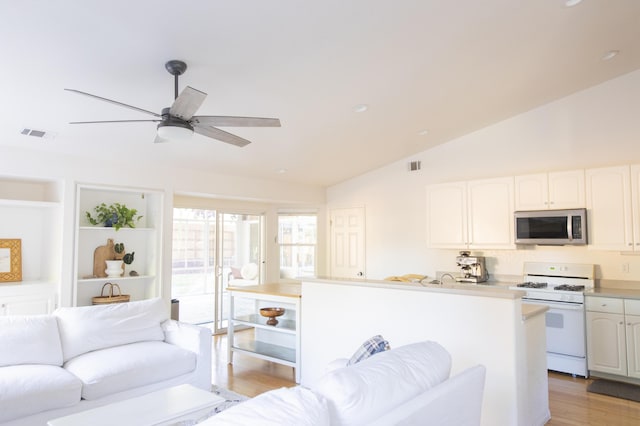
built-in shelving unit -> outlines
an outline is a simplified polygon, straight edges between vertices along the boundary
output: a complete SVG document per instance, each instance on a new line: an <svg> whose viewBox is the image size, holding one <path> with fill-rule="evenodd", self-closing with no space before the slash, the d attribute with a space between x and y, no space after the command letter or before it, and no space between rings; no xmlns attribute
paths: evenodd
<svg viewBox="0 0 640 426"><path fill-rule="evenodd" d="M0 239L21 239L21 270L22 280L18 282L0 282L0 315L21 314L41 314L50 313L57 305L60 288L62 256L63 250L62 243L63 183L57 180L10 176L0 176Z"/></svg>
<svg viewBox="0 0 640 426"><path fill-rule="evenodd" d="M75 281L74 286L74 304L78 306L90 305L92 297L99 295L104 284L108 282L117 283L124 294L129 294L132 300L141 300L161 295L161 256L163 192L158 190L112 187L78 184L76 196L76 244L74 260ZM130 265L126 265L124 275L116 278L94 276L94 253L97 247L106 245L109 239L113 239L114 243L124 243L126 253L135 252L134 262ZM101 203L110 204L119 203L135 209L142 218L136 222L136 228L123 227L118 230L112 227L92 226L86 216L86 212L95 213L93 208ZM135 271L137 275L131 276L130 271Z"/></svg>
<svg viewBox="0 0 640 426"><path fill-rule="evenodd" d="M296 382L300 383L300 311L301 305L300 286L296 284L266 284L244 287L228 287L230 298L230 318L228 326L228 354L229 364L233 363L233 353L240 353L293 367L295 371ZM285 315L277 318L279 322L275 326L266 324L268 319L258 314L260 307L285 307ZM254 329L253 339L236 339L235 332L236 328L247 328L248 326ZM247 306L246 300L252 302L256 313L244 314L238 313L236 308L242 300L244 306Z"/></svg>

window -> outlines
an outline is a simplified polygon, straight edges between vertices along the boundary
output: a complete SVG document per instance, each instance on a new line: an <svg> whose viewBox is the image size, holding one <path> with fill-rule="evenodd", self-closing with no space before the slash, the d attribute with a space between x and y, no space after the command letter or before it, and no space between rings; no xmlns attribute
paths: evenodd
<svg viewBox="0 0 640 426"><path fill-rule="evenodd" d="M307 277L316 275L317 228L317 216L314 214L280 214L278 217L278 241L280 248L279 252L280 256L280 278L287 279L293 279L299 277Z"/></svg>

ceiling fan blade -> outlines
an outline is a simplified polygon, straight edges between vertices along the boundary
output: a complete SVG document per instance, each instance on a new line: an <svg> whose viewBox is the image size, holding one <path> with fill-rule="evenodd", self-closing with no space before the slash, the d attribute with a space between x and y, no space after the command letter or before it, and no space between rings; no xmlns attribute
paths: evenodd
<svg viewBox="0 0 640 426"><path fill-rule="evenodd" d="M207 94L191 87L187 86L175 100L170 109L170 114L181 119L186 121L191 119L193 115L200 107L206 98Z"/></svg>
<svg viewBox="0 0 640 426"><path fill-rule="evenodd" d="M194 132L220 141L241 147L247 146L251 142L238 136L232 134L214 127L204 126L198 125L194 125Z"/></svg>
<svg viewBox="0 0 640 426"><path fill-rule="evenodd" d="M167 139L162 138L159 136L157 134L154 140L154 143L162 143L169 142L169 140Z"/></svg>
<svg viewBox="0 0 640 426"><path fill-rule="evenodd" d="M280 127L281 125L280 120L276 118L245 117L226 116L194 116L191 120L192 124L196 124L220 127Z"/></svg>
<svg viewBox="0 0 640 426"><path fill-rule="evenodd" d="M118 123L139 122L160 122L163 120L111 120L109 121L90 121L72 122L68 123L71 124L91 124L110 123Z"/></svg>
<svg viewBox="0 0 640 426"><path fill-rule="evenodd" d="M64 90L80 94L100 100L124 107L155 116L157 117L161 117L161 115L156 113L123 103L113 100L102 97L77 90L73 89L69 89L65 88Z"/></svg>

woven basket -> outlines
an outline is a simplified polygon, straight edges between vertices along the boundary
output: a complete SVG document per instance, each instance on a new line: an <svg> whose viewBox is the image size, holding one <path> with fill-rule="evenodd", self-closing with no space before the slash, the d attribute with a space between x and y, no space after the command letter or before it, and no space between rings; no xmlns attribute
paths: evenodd
<svg viewBox="0 0 640 426"><path fill-rule="evenodd" d="M95 305L105 304L120 303L130 302L130 295L125 295L121 294L121 290L118 284L110 283L105 283L102 288L100 296L92 297L92 304ZM105 287L109 286L109 295L104 295ZM114 294L114 288L117 289L117 294Z"/></svg>

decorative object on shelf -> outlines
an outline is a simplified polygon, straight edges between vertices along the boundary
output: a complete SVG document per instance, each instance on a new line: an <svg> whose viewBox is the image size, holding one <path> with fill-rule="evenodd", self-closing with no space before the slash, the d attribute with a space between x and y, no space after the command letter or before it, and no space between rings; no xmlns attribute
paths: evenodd
<svg viewBox="0 0 640 426"><path fill-rule="evenodd" d="M106 266L105 272L107 277L111 278L120 277L123 275L123 260L105 260Z"/></svg>
<svg viewBox="0 0 640 426"><path fill-rule="evenodd" d="M126 253L123 257L122 259L125 265L130 265L134 260L135 252L130 252L132 253ZM129 275L132 276L136 276L139 274L135 271L130 271ZM123 267L124 269L124 264Z"/></svg>
<svg viewBox="0 0 640 426"><path fill-rule="evenodd" d="M94 251L94 259L93 274L96 278L100 278L107 277L105 270L106 260L115 260L115 245L113 239L107 239L107 244L103 246L98 246Z"/></svg>
<svg viewBox="0 0 640 426"><path fill-rule="evenodd" d="M273 326L277 325L279 321L275 318L282 315L285 313L285 308L275 307L260 308L260 314L264 317L270 318L267 321L267 325L271 325Z"/></svg>
<svg viewBox="0 0 640 426"><path fill-rule="evenodd" d="M121 303L130 302L130 295L123 295L120 288L118 284L108 282L104 284L101 290L101 295L99 296L92 297L92 304L95 305L104 304ZM104 293L106 287L109 287L109 292L106 296ZM114 293L114 290L117 290L117 294Z"/></svg>
<svg viewBox="0 0 640 426"><path fill-rule="evenodd" d="M22 280L21 246L21 239L0 239L0 282L17 282Z"/></svg>
<svg viewBox="0 0 640 426"><path fill-rule="evenodd" d="M121 260L123 259L125 255L125 251L124 244L122 243L117 243L114 245L115 259L117 260Z"/></svg>
<svg viewBox="0 0 640 426"><path fill-rule="evenodd" d="M135 222L139 221L143 216L137 214L137 209L129 209L126 205L118 203L114 203L108 206L104 202L93 208L96 214L95 219L90 212L86 212L87 220L93 225L102 225L106 227L114 227L116 231L125 226L132 228L135 228Z"/></svg>

